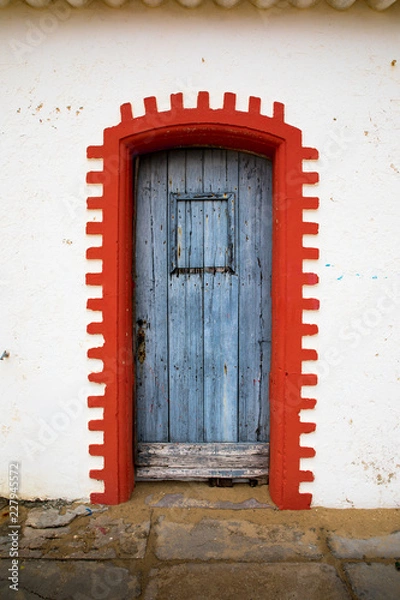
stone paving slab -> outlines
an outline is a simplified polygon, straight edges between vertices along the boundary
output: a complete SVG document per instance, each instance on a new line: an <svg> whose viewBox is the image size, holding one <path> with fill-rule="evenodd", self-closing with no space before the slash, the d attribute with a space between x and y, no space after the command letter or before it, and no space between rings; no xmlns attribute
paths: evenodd
<svg viewBox="0 0 400 600"><path fill-rule="evenodd" d="M183 564L153 570L150 574L150 580L143 596L144 600L333 600L350 600L350 596L333 567L325 564L306 563L262 564L220 564Z"/></svg>
<svg viewBox="0 0 400 600"><path fill-rule="evenodd" d="M343 565L345 572L350 582L353 591L359 600L399 600L400 596L400 571L397 571L394 564L373 563L375 564L357 563Z"/></svg>
<svg viewBox="0 0 400 600"><path fill-rule="evenodd" d="M116 558L114 557L141 559L145 555L150 528L150 521L134 524L127 523L122 519L111 519L106 515L102 515L101 517L91 520L85 529L74 536L73 540L69 541L66 554L64 549L64 557L74 559Z"/></svg>
<svg viewBox="0 0 400 600"><path fill-rule="evenodd" d="M40 529L62 527L69 524L78 516L91 514L93 511L89 508L83 505L79 505L71 509L67 509L63 514L58 509L51 507L47 509L37 507L32 509L29 513L24 525L34 528Z"/></svg>
<svg viewBox="0 0 400 600"><path fill-rule="evenodd" d="M36 527L25 526L20 530L19 543L19 557L24 558L51 559L98 559L127 558L140 559L145 555L150 528L150 520L134 524L127 522L121 518L116 519L106 514L87 516L76 520L73 516L73 522L66 526L49 527L53 522L49 520L45 520L46 528L40 528L36 525L43 524L41 519L33 521ZM0 558L7 558L10 546L10 540L7 535L0 538Z"/></svg>
<svg viewBox="0 0 400 600"><path fill-rule="evenodd" d="M19 571L19 591L10 590L7 570L10 565L10 561L2 560L0 564L0 599L5 600L130 600L140 597L141 591L139 574L132 575L126 568L118 567L109 562L95 563L84 561L51 561L29 560L21 561L21 567Z"/></svg>
<svg viewBox="0 0 400 600"><path fill-rule="evenodd" d="M175 493L173 494L166 494L160 499L155 501L150 497L146 499L146 504L154 508L181 508L185 509L200 508L215 510L239 510L270 509L275 510L274 505L268 503L260 502L254 498L247 499L241 502L234 502L226 500L217 500L211 501L207 499L195 498L186 497L183 493Z"/></svg>
<svg viewBox="0 0 400 600"><path fill-rule="evenodd" d="M42 529L27 527L23 528L23 534L20 538L19 542L20 548L19 554L21 558L42 558L47 554L56 554L61 544L64 547L64 540L70 533L70 529L67 525L67 527L48 528Z"/></svg>
<svg viewBox="0 0 400 600"><path fill-rule="evenodd" d="M197 523L180 523L168 521L161 516L156 525L156 556L162 560L209 560L270 561L291 560L300 558L317 559L323 557L318 545L318 538L316 533L310 530L301 530L291 526L280 525L266 526L255 524L248 521L229 521L209 519L206 518Z"/></svg>
<svg viewBox="0 0 400 600"><path fill-rule="evenodd" d="M328 545L335 557L343 559L381 558L400 558L400 532L396 532L385 536L374 537L366 539L362 539L343 537L333 534L328 536Z"/></svg>

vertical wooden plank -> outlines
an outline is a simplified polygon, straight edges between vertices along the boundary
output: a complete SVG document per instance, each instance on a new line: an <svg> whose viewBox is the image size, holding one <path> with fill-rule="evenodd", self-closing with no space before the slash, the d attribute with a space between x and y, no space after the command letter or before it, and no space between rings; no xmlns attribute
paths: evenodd
<svg viewBox="0 0 400 600"><path fill-rule="evenodd" d="M272 299L271 292L272 266L272 162L266 159L258 158L259 178L259 186L261 198L260 217L258 224L258 233L261 259L261 303L262 307L261 326L261 354L260 361L262 365L261 374L261 383L258 421L260 425L259 442L269 441L269 380L271 356Z"/></svg>
<svg viewBox="0 0 400 600"><path fill-rule="evenodd" d="M228 231L230 234L228 222L228 199L224 200L217 199L213 200L204 200L204 209L206 212L206 217L205 226L209 235L205 236L204 253L204 266L222 268L229 266L229 248Z"/></svg>
<svg viewBox="0 0 400 600"><path fill-rule="evenodd" d="M176 198L174 210L176 215L176 245L177 243L176 252L176 264L178 268L182 268L186 265L188 257L187 256L189 249L186 245L185 227L186 215L186 203L178 198Z"/></svg>
<svg viewBox="0 0 400 600"><path fill-rule="evenodd" d="M227 151L227 188L234 196L228 200L231 204L231 210L228 206L228 239L230 247L229 248L228 260L231 267L238 277L237 261L238 245L238 227L239 205L239 195L238 191L239 181L239 152L235 151Z"/></svg>
<svg viewBox="0 0 400 600"><path fill-rule="evenodd" d="M139 441L159 442L168 440L168 366L167 325L165 317L165 307L167 303L167 284L165 275L167 268L167 222L166 157L165 153L159 153L149 156L144 156L140 161L138 185L136 237L136 320L140 322L145 336L145 356L143 361L137 359L137 436Z"/></svg>
<svg viewBox="0 0 400 600"><path fill-rule="evenodd" d="M240 316L239 341L239 441L254 441L265 442L268 438L268 398L270 351L270 311L271 235L271 170L270 163L264 159L252 155L241 153L239 160L239 249L240 290L239 295Z"/></svg>
<svg viewBox="0 0 400 600"><path fill-rule="evenodd" d="M238 277L229 273L217 273L204 272L204 413L205 441L222 442L237 442L238 428L237 420L238 374L238 350L237 341L238 319ZM222 221L227 225L227 219L217 219L222 209L219 202L214 210L213 202L206 201L204 227L205 267L213 267L220 256L212 251L220 245L221 239L225 239L224 253L226 252L227 236L221 234ZM204 150L204 192L229 192L227 176L226 150Z"/></svg>
<svg viewBox="0 0 400 600"><path fill-rule="evenodd" d="M190 429L192 433L189 441L204 442L204 375L203 352L204 339L203 324L203 271L189 274L187 280L187 299L189 307L187 341L189 352L189 361L190 395L189 400L190 406L189 410L191 423ZM204 263L204 207L202 201L188 201L186 229L190 251L188 268L202 268ZM186 155L186 193L198 193L202 191L203 181L203 151L199 149L189 149Z"/></svg>
<svg viewBox="0 0 400 600"><path fill-rule="evenodd" d="M198 201L194 200L188 200L186 203L186 230L187 246L189 250L187 256L187 261L185 266L192 269L202 269L204 262L203 223L204 203L202 200ZM202 273L198 273L197 276L201 278L199 280L202 285ZM187 187L191 187L189 178L187 181Z"/></svg>
<svg viewBox="0 0 400 600"><path fill-rule="evenodd" d="M203 309L202 286L202 274L177 273L169 275L169 341L170 363L170 442L203 442L203 342L202 319ZM177 263L183 268L190 268L193 262L202 264L203 240L203 210L200 202L178 201L178 239L181 246L181 255ZM169 188L170 192L182 194L199 191L202 178L202 150L188 150L185 154L178 152L170 153L168 170Z"/></svg>

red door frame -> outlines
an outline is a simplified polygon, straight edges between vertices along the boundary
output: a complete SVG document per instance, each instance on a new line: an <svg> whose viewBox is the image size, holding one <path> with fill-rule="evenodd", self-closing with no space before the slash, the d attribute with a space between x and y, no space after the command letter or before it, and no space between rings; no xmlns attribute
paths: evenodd
<svg viewBox="0 0 400 600"><path fill-rule="evenodd" d="M103 335L104 345L88 350L88 357L103 360L103 371L89 374L89 381L105 384L104 394L88 397L88 407L103 407L103 419L89 421L89 430L105 432L103 444L90 444L90 455L104 457L103 469L90 471L90 477L104 482L104 492L91 494L91 502L115 504L128 500L134 487L133 442L134 388L132 274L134 203L132 199L134 186L133 157L146 153L184 146L215 146L251 152L273 159L273 264L272 287L272 350L270 386L270 490L273 501L282 509L299 509L310 508L312 494L300 492L300 482L313 480L313 472L300 470L300 459L314 457L314 448L300 446L300 435L314 431L315 424L300 421L300 410L314 408L316 400L301 397L301 386L317 384L316 374L302 374L302 361L318 359L316 351L302 348L302 336L318 333L317 325L303 324L302 311L319 309L318 299L303 298L303 285L312 285L318 282L316 274L303 272L303 259L318 259L318 249L303 247L303 234L317 234L318 224L303 221L303 209L317 209L318 197L303 197L301 186L318 182L317 172L303 172L303 161L318 159L316 149L303 147L300 130L284 122L284 106L275 102L272 118L260 114L261 100L250 96L248 112L236 110L236 95L225 93L222 109L210 109L208 92L199 92L196 108L184 108L182 94L171 95L171 110L159 112L155 97L144 99L145 115L133 118L131 104L121 105L121 121L118 125L105 129L103 146L88 146L87 158L103 159L103 170L88 172L87 183L103 185L103 196L88 198L88 209L102 210L102 222L88 221L87 235L102 235L102 246L87 248L87 259L102 260L102 273L87 273L86 285L102 286L103 297L88 299L87 308L102 312L102 321L88 324L88 333Z"/></svg>

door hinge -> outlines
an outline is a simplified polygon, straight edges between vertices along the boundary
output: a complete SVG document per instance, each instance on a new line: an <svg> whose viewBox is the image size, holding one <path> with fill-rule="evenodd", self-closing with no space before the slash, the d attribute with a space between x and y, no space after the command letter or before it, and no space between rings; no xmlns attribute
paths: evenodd
<svg viewBox="0 0 400 600"><path fill-rule="evenodd" d="M209 486L212 487L233 487L233 479L231 478L209 478Z"/></svg>

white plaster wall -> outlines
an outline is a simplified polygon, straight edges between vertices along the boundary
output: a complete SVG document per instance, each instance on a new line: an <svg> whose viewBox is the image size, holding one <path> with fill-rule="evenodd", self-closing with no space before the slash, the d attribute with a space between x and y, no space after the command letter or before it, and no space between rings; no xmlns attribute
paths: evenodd
<svg viewBox="0 0 400 600"><path fill-rule="evenodd" d="M210 5L191 11L174 4L152 10L135 3L117 11L98 4L75 11L60 1L53 10L37 11L22 5L0 11L0 149L1 155L0 350L9 349L11 357L0 362L1 427L0 432L0 494L8 495L7 469L11 460L21 462L21 495L27 498L43 497L85 498L102 487L88 478L88 469L100 466L102 459L88 456L87 444L99 442L102 434L87 431L87 421L100 412L86 409L86 396L99 388L86 380L93 367L85 352L93 343L84 328L94 315L85 310L85 246L86 196L94 193L84 183L89 164L85 157L86 145L102 143L102 128L118 123L120 103L132 101L136 116L143 111L142 98L155 94L161 109L169 107L169 93L183 90L187 105L193 105L198 90L209 90L213 107L220 106L224 91L237 92L239 108L246 108L248 95L261 96L263 112L270 115L273 101L285 103L287 121L303 130L305 144L319 148L321 183L309 192L320 195L320 284L308 292L321 298L321 312L305 316L320 325L319 337L305 339L305 345L317 346L320 354L318 387L303 391L319 398L317 408L302 417L317 422L317 431L303 440L316 448L317 456L301 465L314 471L316 481L302 485L302 490L312 492L314 505L337 507L391 507L400 506L400 422L399 355L400 321L399 232L400 226L399 151L400 75L399 4L379 15L360 3L342 14L325 5L305 11L290 8L261 11L247 5L228 11ZM304 370L316 369L312 362Z"/></svg>

